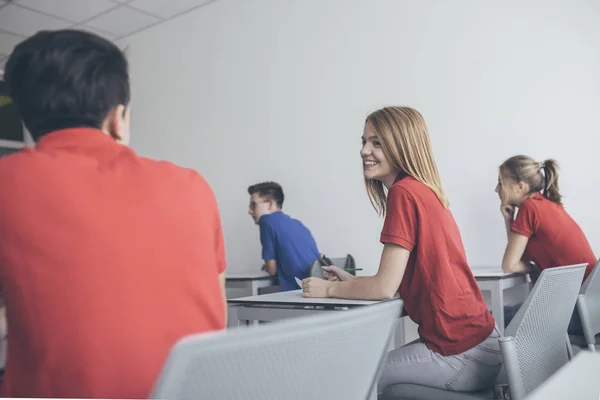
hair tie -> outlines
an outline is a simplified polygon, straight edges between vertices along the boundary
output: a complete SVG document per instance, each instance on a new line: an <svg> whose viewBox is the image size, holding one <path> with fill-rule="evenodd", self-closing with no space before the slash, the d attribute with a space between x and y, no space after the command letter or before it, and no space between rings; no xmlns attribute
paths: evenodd
<svg viewBox="0 0 600 400"><path fill-rule="evenodd" d="M547 195L548 187L548 175L545 170L545 164L544 162L540 162L539 164L540 172L542 176L544 181L543 190L543 194L546 195Z"/></svg>

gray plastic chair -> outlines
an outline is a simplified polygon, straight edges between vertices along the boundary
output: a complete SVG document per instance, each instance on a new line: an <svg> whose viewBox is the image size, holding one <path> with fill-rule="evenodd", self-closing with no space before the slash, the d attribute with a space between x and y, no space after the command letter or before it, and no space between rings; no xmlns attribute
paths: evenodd
<svg viewBox="0 0 600 400"><path fill-rule="evenodd" d="M337 266L341 268L356 268L355 260L351 254L347 254L345 257L341 257L331 258L332 265ZM352 275L356 275L356 271L347 271Z"/></svg>
<svg viewBox="0 0 600 400"><path fill-rule="evenodd" d="M590 274L583 284L580 291L577 301L577 309L581 322L583 335L570 335L571 344L581 347L587 347L590 351L595 351L595 345L600 343L600 260L599 260Z"/></svg>
<svg viewBox="0 0 600 400"><path fill-rule="evenodd" d="M520 400L540 385L570 360L572 353L567 333L568 325L576 303L587 264L580 264L569 266L551 268L543 270L532 291L505 331L505 336L499 340L512 400Z"/></svg>
<svg viewBox="0 0 600 400"><path fill-rule="evenodd" d="M280 321L252 328L186 337L175 345L168 358L151 397L176 400L218 399L223 400L328 400L367 399L376 388L376 380L393 330L402 312L402 300L397 300L346 311L332 311L326 314Z"/></svg>
<svg viewBox="0 0 600 400"><path fill-rule="evenodd" d="M529 392L560 367L568 360L568 344L566 332L585 270L586 264L553 268L543 271L523 305L505 330L505 337L499 339L504 363L503 371L508 377L512 400L519 400L523 398L522 391ZM383 396L383 400L472 400L493 398L493 387L477 392L454 392L412 384L397 384L385 389ZM518 388L513 395L513 384ZM521 373L521 362L525 369ZM523 390L524 382L528 383Z"/></svg>
<svg viewBox="0 0 600 400"><path fill-rule="evenodd" d="M346 264L348 257L347 255L346 257L342 257L330 258L332 265L337 266L343 269Z"/></svg>

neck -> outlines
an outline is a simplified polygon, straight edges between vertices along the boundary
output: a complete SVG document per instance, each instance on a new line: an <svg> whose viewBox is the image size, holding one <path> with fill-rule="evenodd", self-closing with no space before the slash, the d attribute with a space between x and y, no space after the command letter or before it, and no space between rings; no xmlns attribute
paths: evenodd
<svg viewBox="0 0 600 400"><path fill-rule="evenodd" d="M522 200L517 204L515 204L515 206L520 207L521 204L526 200L531 198L537 194L537 192L533 192L524 196Z"/></svg>
<svg viewBox="0 0 600 400"><path fill-rule="evenodd" d="M400 174L390 174L390 175L382 179L381 180L381 181L388 191L392 187L399 175Z"/></svg>

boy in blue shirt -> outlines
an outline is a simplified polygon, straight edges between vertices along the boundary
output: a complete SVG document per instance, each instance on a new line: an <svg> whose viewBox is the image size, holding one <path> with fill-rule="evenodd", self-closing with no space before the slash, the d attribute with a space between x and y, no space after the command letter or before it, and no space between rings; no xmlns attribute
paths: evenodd
<svg viewBox="0 0 600 400"><path fill-rule="evenodd" d="M300 289L295 280L295 276L301 280L308 277L311 264L320 256L316 243L310 231L299 221L282 212L284 197L283 191L280 185L274 182L264 182L249 187L248 192L250 196L249 213L260 228L260 237L262 248L262 257L265 263L263 267L269 274L278 276L282 291L286 291Z"/></svg>

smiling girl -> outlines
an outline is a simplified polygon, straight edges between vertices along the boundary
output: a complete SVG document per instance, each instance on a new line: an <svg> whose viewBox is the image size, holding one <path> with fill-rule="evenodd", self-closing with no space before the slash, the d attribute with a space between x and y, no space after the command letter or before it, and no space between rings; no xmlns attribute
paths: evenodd
<svg viewBox="0 0 600 400"><path fill-rule="evenodd" d="M500 369L501 361L498 340L499 335L473 275L468 265L460 233L448 205L433 156L427 127L420 113L409 107L385 107L368 116L363 133L361 155L367 192L374 207L385 219L380 239L384 246L377 274L369 277L356 277L336 267L325 267L329 281L309 277L303 281L303 295L309 297L330 297L379 300L392 298L399 290L406 313L418 326L419 339L389 353L379 385L380 393L388 386L398 383L410 383L457 391L473 391L488 387L493 383Z"/></svg>

